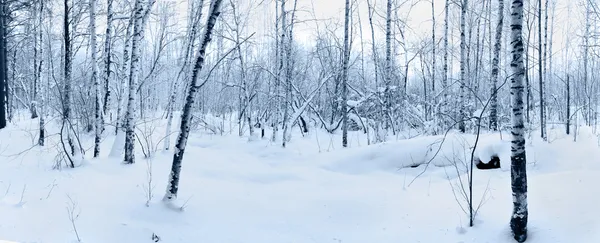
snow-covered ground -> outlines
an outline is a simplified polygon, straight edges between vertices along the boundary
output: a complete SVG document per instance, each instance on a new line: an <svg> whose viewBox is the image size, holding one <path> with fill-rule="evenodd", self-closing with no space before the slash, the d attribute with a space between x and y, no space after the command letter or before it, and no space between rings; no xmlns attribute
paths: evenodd
<svg viewBox="0 0 600 243"><path fill-rule="evenodd" d="M463 136L451 133L446 137L420 137L368 146L363 134L351 133L350 148L341 149L339 136L315 131L305 137L295 134L287 149L266 140L241 138L234 134L222 136L192 133L184 159L178 203L185 206L183 211L167 208L161 203L172 159L172 152L157 152L151 160L145 160L140 150L135 165L122 165L120 157L108 156L115 136L109 136L104 140L102 157L98 159L87 158L78 168L54 170L56 134L47 148L31 147L35 137L35 121L18 123L0 131L0 240L42 243L78 242L74 227L83 243L112 242L139 243L152 242L153 233L161 238L159 242L256 243L390 243L404 242L493 243L513 242L508 226L512 208L509 161L509 134L483 134L475 156L483 159L498 152L503 168L498 170L474 170L474 201L478 211L474 227L468 227L468 218L461 208L466 206L460 181L465 181L467 172L464 162L470 160L469 147L473 146L474 136ZM540 142L535 132L528 142L529 207L530 211L529 242L548 243L568 242L591 243L600 242L600 157L597 137L584 128L576 141L555 130L550 143ZM154 196L146 207L149 186ZM154 134L164 134L164 128L158 127ZM147 180L150 167L153 181ZM84 138L86 145L92 140Z"/></svg>

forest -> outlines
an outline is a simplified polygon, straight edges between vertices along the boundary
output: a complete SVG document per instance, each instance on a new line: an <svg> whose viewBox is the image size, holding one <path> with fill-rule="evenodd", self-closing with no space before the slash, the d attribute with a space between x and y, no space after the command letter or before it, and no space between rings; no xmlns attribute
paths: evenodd
<svg viewBox="0 0 600 243"><path fill-rule="evenodd" d="M301 242L330 243L455 242L470 243L493 242L600 242L600 212L597 208L600 178L600 134L598 130L600 43L600 4L593 0L85 0L0 0L0 242L185 242L262 243Z"/></svg>

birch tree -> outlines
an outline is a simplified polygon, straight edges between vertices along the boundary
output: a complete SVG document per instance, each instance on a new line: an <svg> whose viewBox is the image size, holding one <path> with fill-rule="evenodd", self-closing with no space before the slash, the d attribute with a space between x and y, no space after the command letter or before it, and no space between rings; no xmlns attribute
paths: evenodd
<svg viewBox="0 0 600 243"><path fill-rule="evenodd" d="M392 89L391 85L392 79L392 66L393 68L392 59L392 0L387 0L386 9L385 49L385 67L384 76L385 84L384 99L385 103L384 108L385 113L389 120L388 126L386 129L390 127L392 128L393 134L395 134L394 122L391 115L392 107Z"/></svg>
<svg viewBox="0 0 600 243"><path fill-rule="evenodd" d="M112 33L114 13L113 10L113 0L107 0L106 27L104 42L104 78L104 87L103 110L103 114L106 115L108 111L109 104L111 96L110 85L111 76L112 72L111 69L113 64L112 61Z"/></svg>
<svg viewBox="0 0 600 243"><path fill-rule="evenodd" d="M220 7L223 0L212 0L204 32L201 36L199 48L194 66L193 68L191 82L189 86L185 104L182 111L180 130L175 148L171 170L169 176L167 189L163 201L169 203L170 203L177 199L182 162L190 130L190 124L192 116L192 108L197 92L206 82L199 83L199 73L202 69L204 64L207 47L211 39L212 32L220 14Z"/></svg>
<svg viewBox="0 0 600 243"><path fill-rule="evenodd" d="M498 99L497 88L499 72L500 54L502 43L503 22L504 16L504 0L498 0L498 21L496 27L495 40L493 50L492 70L491 75L491 91L489 127L491 130L496 131L498 130Z"/></svg>
<svg viewBox="0 0 600 243"><path fill-rule="evenodd" d="M468 56L467 51L466 28L466 21L468 5L468 0L462 0L461 3L460 28L460 86L459 103L460 103L458 123L460 132L466 132L466 127L465 120L467 116L466 106L467 96L466 92L467 78L467 68Z"/></svg>
<svg viewBox="0 0 600 243"><path fill-rule="evenodd" d="M62 103L63 109L61 135L62 137L66 129L66 146L64 139L62 141L65 154L68 158L70 152L73 156L76 153L75 144L72 137L71 128L71 115L72 111L71 107L72 99L72 88L71 84L72 66L72 42L70 30L70 12L69 1L65 0L63 2L64 11L63 28L64 50L64 65L63 74L64 82ZM74 168L74 163L72 159L70 159L70 167ZM70 150L65 149L68 144Z"/></svg>
<svg viewBox="0 0 600 243"><path fill-rule="evenodd" d="M524 242L527 238L527 225L528 219L527 196L526 150L525 149L524 124L524 109L523 94L524 92L523 79L525 73L523 61L523 54L524 46L522 33L523 25L523 12L524 0L512 0L511 9L511 74L512 121L511 162L511 184L513 199L513 210L510 225L515 241Z"/></svg>
<svg viewBox="0 0 600 243"><path fill-rule="evenodd" d="M343 78L342 89L342 124L342 146L347 148L348 144L348 74L350 54L349 40L350 30L349 24L350 20L350 0L346 0L345 5L345 11L344 32L343 61L342 74Z"/></svg>
<svg viewBox="0 0 600 243"><path fill-rule="evenodd" d="M188 3L190 10L187 22L187 33L184 45L185 48L181 60L181 67L177 75L177 77L171 86L171 92L167 106L167 119L166 138L164 142L164 150L168 150L170 146L170 139L172 123L174 116L175 105L180 83L182 80L187 82L189 77L190 65L193 57L194 43L198 34L204 1L202 0L198 1L194 0L190 0Z"/></svg>
<svg viewBox="0 0 600 243"><path fill-rule="evenodd" d="M539 94L540 128L541 138L546 140L545 114L544 101L545 103L544 96L544 82L543 78L544 76L543 72L544 66L544 60L542 57L543 50L542 29L543 28L542 21L542 0L539 0L538 3L538 74Z"/></svg>
<svg viewBox="0 0 600 243"><path fill-rule="evenodd" d="M133 12L129 19L125 34L122 54L123 54L121 66L120 71L121 71L120 80L121 84L120 86L122 91L118 93L117 100L117 112L115 130L115 134L118 134L119 130L121 129L122 123L125 119L121 118L123 111L122 113L123 101L128 91L127 87L128 85L130 70L130 61L131 57L130 53L132 38L132 31L136 12Z"/></svg>
<svg viewBox="0 0 600 243"><path fill-rule="evenodd" d="M90 25L89 29L90 39L91 65L92 67L91 80L94 85L95 94L94 103L95 105L94 110L95 122L94 120L95 134L94 157L98 157L100 153L100 148L101 136L103 129L103 122L102 115L103 111L102 102L102 87L99 80L98 75L97 57L96 42L96 20L95 22L96 14L96 0L89 0L89 9Z"/></svg>
<svg viewBox="0 0 600 243"><path fill-rule="evenodd" d="M36 70L33 71L37 73L38 82L37 83L40 94L38 97L38 103L40 104L39 125L38 146L45 146L45 127L46 105L47 87L44 82L44 78L42 76L43 71L42 70L44 56L43 58L44 51L43 53L44 46L43 31L44 7L44 3L45 2L41 1L37 4L39 5L39 10L37 18L37 24L38 28L35 34L37 36L36 41L37 41L36 45L39 49L39 58ZM37 13L38 8L34 9Z"/></svg>
<svg viewBox="0 0 600 243"><path fill-rule="evenodd" d="M133 33L131 45L131 63L129 67L128 98L127 108L125 116L125 154L124 159L125 163L130 164L135 163L135 127L136 99L140 74L141 44L144 34L145 23L144 19L147 13L150 9L154 0L150 0L146 10L142 0L136 0L135 3L133 21Z"/></svg>
<svg viewBox="0 0 600 243"><path fill-rule="evenodd" d="M442 117L443 115L447 115L447 107L449 102L450 96L448 88L448 79L449 63L448 59L449 55L449 18L450 4L450 0L445 0L444 17L444 26L443 49L443 65L442 84L443 100L441 104L440 114L441 120L443 124L444 129L446 129L446 118Z"/></svg>
<svg viewBox="0 0 600 243"><path fill-rule="evenodd" d="M7 58L6 35L7 30L6 9L6 0L0 0L0 129L6 128L7 124L7 115L8 90L7 75L7 64L6 62Z"/></svg>

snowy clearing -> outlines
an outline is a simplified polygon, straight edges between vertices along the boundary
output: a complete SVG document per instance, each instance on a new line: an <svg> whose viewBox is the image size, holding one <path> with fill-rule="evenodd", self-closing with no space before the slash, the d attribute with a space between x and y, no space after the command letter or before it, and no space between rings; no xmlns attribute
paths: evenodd
<svg viewBox="0 0 600 243"><path fill-rule="evenodd" d="M35 124L22 123L0 131L2 157L0 165L0 235L3 239L21 242L73 242L77 240L69 215L73 211L75 227L83 242L152 242L153 233L163 242L225 242L229 243L332 242L356 243L373 242L383 243L402 242L513 242L507 225L511 209L510 175L507 163L509 146L499 139L499 134L484 134L477 154L482 157L499 150L503 168L499 170L476 170L474 176L475 205L484 200L476 217L475 228L468 227L468 219L457 202L466 205L460 195L454 196L452 188L459 189L458 183L466 171L451 166L439 156L432 160L433 144L442 137L423 137L368 146L359 144L354 140L350 149L332 148L330 152L319 150L314 133L304 138L297 137L287 150L265 140L252 141L232 135L223 137L197 133L192 134L183 165L179 205L185 205L183 211L169 209L161 202L172 158L171 152L159 152L150 160L141 160L133 165L122 165L121 159L103 155L98 159L88 159L76 169L52 170L55 151L36 148L17 154L30 146L28 127ZM598 199L600 178L596 176L599 165L595 160L600 154L595 138L582 129L579 142L573 143L571 137L556 138L549 144L538 142L528 143L529 174L530 242L599 242L600 212L593 209ZM444 143L440 151L448 156L464 152L458 144L473 139L450 133L446 141L456 141L455 145ZM151 165L153 197L147 208L148 165ZM104 151L109 151L114 135L104 140ZM331 137L325 133L318 133L321 143L328 143ZM401 168L430 160L433 165ZM85 141L92 145L91 137Z"/></svg>

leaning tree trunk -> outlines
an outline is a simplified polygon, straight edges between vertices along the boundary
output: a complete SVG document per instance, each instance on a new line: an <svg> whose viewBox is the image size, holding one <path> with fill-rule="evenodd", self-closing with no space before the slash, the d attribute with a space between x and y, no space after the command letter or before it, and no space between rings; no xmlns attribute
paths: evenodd
<svg viewBox="0 0 600 243"><path fill-rule="evenodd" d="M348 144L348 96L348 71L350 50L349 43L349 37L350 5L350 0L346 0L345 5L345 17L344 32L343 61L342 74L343 78L342 89L342 103L341 107L342 111L342 146L347 148Z"/></svg>
<svg viewBox="0 0 600 243"><path fill-rule="evenodd" d="M99 81L98 76L97 56L96 49L96 25L95 20L96 16L95 9L96 4L96 0L90 0L89 4L90 18L90 25L89 29L90 33L90 43L91 61L92 67L91 80L94 85L95 93L95 108L94 106L95 113L94 122L95 132L95 136L94 157L98 157L100 153L101 134L103 130L103 125L102 114L103 110L102 103L102 88Z"/></svg>
<svg viewBox="0 0 600 243"><path fill-rule="evenodd" d="M524 108L523 95L524 91L523 80L524 73L523 54L524 47L522 34L523 18L523 0L512 0L511 13L511 69L513 74L511 79L512 115L512 133L513 135L511 145L511 184L513 199L513 211L510 223L511 229L515 240L519 242L524 242L527 237L527 223L528 219L527 198L526 152L525 147L524 124Z"/></svg>
<svg viewBox="0 0 600 243"><path fill-rule="evenodd" d="M203 0L202 0L194 4L194 2L190 5L191 9L191 15L188 19L188 36L186 40L184 55L182 61L181 68L178 73L177 77L171 86L171 91L169 99L167 106L167 122L166 133L164 141L164 150L169 150L171 141L170 137L172 132L171 131L172 124L174 116L174 112L177 94L179 87L179 83L183 77L186 82L188 78L189 68L189 64L192 58L192 56L194 41L196 39L198 31L199 23L202 16Z"/></svg>
<svg viewBox="0 0 600 243"><path fill-rule="evenodd" d="M220 13L220 7L222 0L213 0L210 9L205 31L201 37L200 46L192 73L192 77L182 114L179 134L177 140L171 171L168 182L167 190L163 200L168 203L176 199L179 187L179 181L183 157L189 134L192 115L192 108L198 90L203 84L198 84L199 75L205 60L206 49L211 39L211 34Z"/></svg>
<svg viewBox="0 0 600 243"><path fill-rule="evenodd" d="M126 135L125 140L125 151L124 162L128 164L135 164L135 121L136 105L135 101L137 93L138 82L140 70L139 70L141 50L140 46L144 35L143 20L144 8L141 0L136 0L135 5L134 23L133 28L134 30L132 39L130 72L129 76L128 89L129 87L127 108L125 118L125 131Z"/></svg>
<svg viewBox="0 0 600 243"><path fill-rule="evenodd" d="M489 128L494 131L498 131L498 119L497 115L498 107L498 101L497 88L499 72L500 55L502 39L503 24L504 14L504 0L499 0L498 11L498 23L496 27L496 37L494 45L493 54L492 66L491 89L490 112L489 124Z"/></svg>

